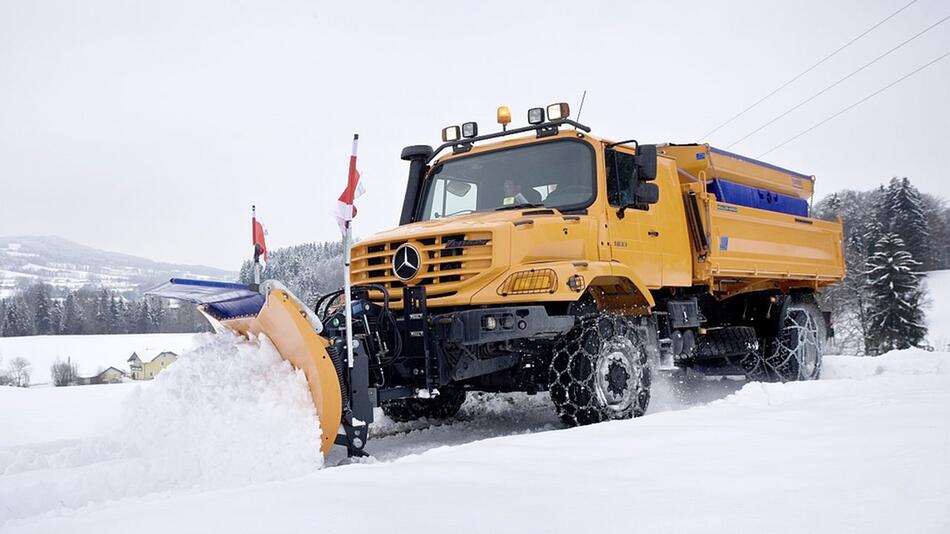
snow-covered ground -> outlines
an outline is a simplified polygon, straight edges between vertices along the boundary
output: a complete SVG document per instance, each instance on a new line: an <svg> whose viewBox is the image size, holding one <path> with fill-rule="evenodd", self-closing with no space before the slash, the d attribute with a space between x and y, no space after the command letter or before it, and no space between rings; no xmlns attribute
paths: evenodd
<svg viewBox="0 0 950 534"><path fill-rule="evenodd" d="M323 462L316 452L316 426L302 377L279 358L265 340L258 346L201 334L187 340L194 347L151 383L64 388L0 389L0 533L216 532L383 531L449 530L457 532L873 532L950 532L950 352L910 349L872 358L826 356L821 381L783 384L748 383L732 380L657 381L649 413L640 419L562 430L545 395L472 395L452 424L394 423L378 413L369 447L373 461L341 466L339 451ZM934 305L927 311L932 343L950 328L945 295L950 298L950 272L928 276Z"/></svg>
<svg viewBox="0 0 950 534"><path fill-rule="evenodd" d="M24 444L0 449L0 519L2 532L126 532L193 532L406 531L429 528L459 532L557 531L622 532L947 532L950 527L950 354L909 349L876 358L828 357L822 381L784 384L749 383L731 395L732 383L712 383L727 397L701 406L651 414L639 419L557 431L545 398L494 398L467 406L460 423L413 430L383 421L371 446L377 462L318 469L312 416L306 409L304 381L266 348L230 348L214 343L198 350L204 358L187 359L147 386L99 386L127 406L110 431L80 439ZM36 420L21 422L26 427L45 424ZM49 395L43 389L16 393Z"/></svg>
<svg viewBox="0 0 950 534"><path fill-rule="evenodd" d="M133 352L137 352L141 359L147 361L163 351L171 351L180 354L194 345L195 334L130 334L126 335L87 335L10 337L0 338L0 356L5 364L18 357L26 358L32 365L31 383L35 385L50 383L50 366L58 359L65 361L69 359L77 365L80 376L91 376L108 367L113 366L128 373L129 369L127 361Z"/></svg>

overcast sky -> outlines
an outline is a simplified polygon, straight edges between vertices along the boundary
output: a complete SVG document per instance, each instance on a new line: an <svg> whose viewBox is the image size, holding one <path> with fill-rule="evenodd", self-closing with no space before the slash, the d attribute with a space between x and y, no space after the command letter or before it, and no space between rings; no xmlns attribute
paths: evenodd
<svg viewBox="0 0 950 534"><path fill-rule="evenodd" d="M438 144L441 127L476 119L484 132L493 131L495 107L510 105L517 125L524 125L527 108L567 100L575 111L583 89L589 91L581 120L602 136L653 142L707 142L723 148L770 119L950 13L948 0L921 0L792 85L708 139L700 136L910 1L558 2L391 2L99 1L0 1L0 235L53 234L99 248L174 262L198 263L233 269L250 253L249 219L252 202L267 226L269 247L340 238L331 210L343 186L353 132L361 133L360 166L367 194L360 199L356 233L363 236L396 224L408 168L398 157L405 144ZM843 188L867 189L895 175L909 176L922 190L950 196L947 154L950 138L950 61L949 57L763 158L817 178L818 195ZM950 20L730 150L754 157L950 49Z"/></svg>

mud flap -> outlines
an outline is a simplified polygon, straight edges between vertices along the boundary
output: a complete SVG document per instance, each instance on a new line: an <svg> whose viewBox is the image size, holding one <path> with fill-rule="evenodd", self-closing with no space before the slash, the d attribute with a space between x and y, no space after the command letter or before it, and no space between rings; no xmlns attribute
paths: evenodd
<svg viewBox="0 0 950 534"><path fill-rule="evenodd" d="M279 287L267 291L265 303L256 317L221 320L222 325L241 334L264 334L274 344L281 356L295 367L304 371L321 429L321 451L326 456L334 444L341 422L343 406L340 383L334 366L327 352L329 342L317 333L308 318L309 310L286 289Z"/></svg>

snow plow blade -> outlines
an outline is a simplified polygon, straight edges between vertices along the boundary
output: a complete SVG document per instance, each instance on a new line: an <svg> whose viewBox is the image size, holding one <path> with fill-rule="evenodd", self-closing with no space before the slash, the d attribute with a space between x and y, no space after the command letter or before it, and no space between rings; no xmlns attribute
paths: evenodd
<svg viewBox="0 0 950 534"><path fill-rule="evenodd" d="M321 429L321 451L325 456L334 444L341 423L343 404L339 377L326 348L330 343L318 333L323 327L312 312L278 281L266 281L258 292L243 284L173 279L147 293L151 295L194 302L218 332L225 328L244 336L263 334L272 342L283 359L304 372Z"/></svg>

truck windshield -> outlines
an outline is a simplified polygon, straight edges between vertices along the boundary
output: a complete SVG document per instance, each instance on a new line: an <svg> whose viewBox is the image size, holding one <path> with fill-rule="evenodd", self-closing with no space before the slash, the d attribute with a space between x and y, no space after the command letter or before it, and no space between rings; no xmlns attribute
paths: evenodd
<svg viewBox="0 0 950 534"><path fill-rule="evenodd" d="M594 198L594 151L586 142L564 139L515 147L454 159L437 166L428 176L419 220L428 220L475 212L538 206L566 209L587 207Z"/></svg>

